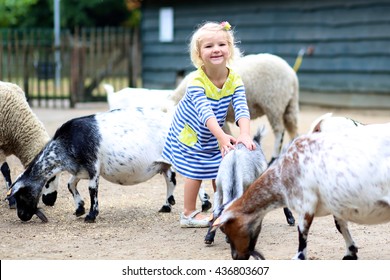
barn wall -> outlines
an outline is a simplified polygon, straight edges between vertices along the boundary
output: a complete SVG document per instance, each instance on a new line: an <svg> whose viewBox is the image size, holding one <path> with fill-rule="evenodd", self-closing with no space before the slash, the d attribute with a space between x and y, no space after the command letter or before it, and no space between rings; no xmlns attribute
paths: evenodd
<svg viewBox="0 0 390 280"><path fill-rule="evenodd" d="M266 52L276 54L287 60L292 66L300 49L314 46L313 56L305 56L298 72L301 90L312 92L335 92L390 95L390 0L383 1L367 0L290 1L233 1L229 0L219 1L152 1L144 0L143 5L143 15L141 31L143 48L143 86L151 88L171 88L175 86L177 72L184 70L186 73L193 70L187 49L187 45L194 28L200 23L207 20L218 21L228 20L234 28L240 49L246 54ZM159 7L174 7L174 41L169 43L162 43L158 41Z"/></svg>

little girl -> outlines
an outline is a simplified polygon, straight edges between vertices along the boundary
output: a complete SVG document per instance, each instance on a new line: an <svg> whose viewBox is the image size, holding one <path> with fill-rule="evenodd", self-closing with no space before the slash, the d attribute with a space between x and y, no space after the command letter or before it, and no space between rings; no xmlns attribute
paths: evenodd
<svg viewBox="0 0 390 280"><path fill-rule="evenodd" d="M188 82L186 92L181 101L178 103L163 151L163 157L171 163L181 175L185 176L184 189L184 210L180 218L180 227L208 227L209 218L196 209L196 199L202 180L211 180L215 192L215 180L222 157L225 153L234 148L234 144L241 142L249 149L253 150L255 146L250 135L250 119L243 82L239 76L229 66L233 61L235 53L235 45L233 33L228 22L217 23L213 22L207 22L199 27L193 34L190 44L191 59L197 70ZM227 114L228 108L231 101L235 112L235 120L240 129L240 134L237 139L222 130Z"/></svg>

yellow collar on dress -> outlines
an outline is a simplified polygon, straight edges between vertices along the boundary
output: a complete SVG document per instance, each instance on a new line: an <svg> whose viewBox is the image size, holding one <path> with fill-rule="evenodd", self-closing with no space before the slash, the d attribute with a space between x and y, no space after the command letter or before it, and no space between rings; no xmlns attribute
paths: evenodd
<svg viewBox="0 0 390 280"><path fill-rule="evenodd" d="M189 86L196 86L204 88L206 96L211 99L215 100L219 100L225 97L232 95L237 87L243 85L241 78L229 67L229 74L222 88L222 89L217 88L210 80L203 70L199 67L194 78L189 84Z"/></svg>

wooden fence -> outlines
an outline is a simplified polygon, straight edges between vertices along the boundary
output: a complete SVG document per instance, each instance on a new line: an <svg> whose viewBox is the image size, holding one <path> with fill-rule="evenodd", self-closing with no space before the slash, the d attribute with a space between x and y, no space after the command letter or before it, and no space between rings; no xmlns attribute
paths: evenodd
<svg viewBox="0 0 390 280"><path fill-rule="evenodd" d="M111 83L115 89L136 85L140 72L139 38L137 29L106 27L108 28L88 28L76 29L72 32L62 29L59 48L54 46L54 34L52 29L36 29L32 30L8 29L0 29L0 80L15 83L22 87L25 92L31 106L48 107L74 107L77 102L106 101L106 94L102 86L103 83Z"/></svg>

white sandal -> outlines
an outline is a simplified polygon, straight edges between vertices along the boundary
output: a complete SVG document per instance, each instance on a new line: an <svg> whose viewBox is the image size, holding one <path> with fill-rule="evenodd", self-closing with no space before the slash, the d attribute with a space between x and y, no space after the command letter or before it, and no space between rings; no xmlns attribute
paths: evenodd
<svg viewBox="0 0 390 280"><path fill-rule="evenodd" d="M184 213L181 213L180 220L180 226L183 228L202 228L209 227L209 218L207 217L203 219L197 220L199 219L195 219L195 216L201 212L200 210L196 210L189 215L190 216L185 216Z"/></svg>

